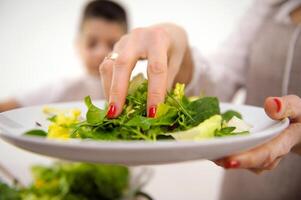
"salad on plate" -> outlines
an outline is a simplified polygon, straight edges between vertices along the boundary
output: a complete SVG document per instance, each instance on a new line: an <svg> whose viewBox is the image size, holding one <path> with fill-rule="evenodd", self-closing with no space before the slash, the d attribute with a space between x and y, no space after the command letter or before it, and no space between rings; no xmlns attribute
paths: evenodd
<svg viewBox="0 0 301 200"><path fill-rule="evenodd" d="M113 141L124 140L140 140L153 141L170 139L179 141L190 140L195 141L219 137L247 134L250 132L251 126L243 120L241 114L233 110L229 110L225 112L221 113L218 98L202 96L198 97L187 97L184 93L185 85L177 83L174 89L168 92L164 103L160 103L157 107L157 111L154 118L147 117L146 105L147 103L147 81L142 74L138 74L130 83L123 111L118 117L113 119L107 118L107 105L102 109L94 104L88 95L84 100L87 110L85 117L81 117L81 110L76 108L67 110L45 107L43 111L48 117L50 123L46 130L40 129L35 129L27 131L24 135L45 137L51 139L58 139L67 140L71 138Z"/></svg>

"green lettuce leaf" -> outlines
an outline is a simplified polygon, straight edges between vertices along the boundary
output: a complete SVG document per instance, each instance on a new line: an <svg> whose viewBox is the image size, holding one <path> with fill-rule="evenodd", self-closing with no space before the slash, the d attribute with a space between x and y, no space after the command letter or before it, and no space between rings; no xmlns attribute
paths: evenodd
<svg viewBox="0 0 301 200"><path fill-rule="evenodd" d="M106 111L99 108L94 105L93 104L90 97L88 96L86 97L85 98L85 103L88 109L86 116L87 122L93 124L97 124L102 123L106 115Z"/></svg>
<svg viewBox="0 0 301 200"><path fill-rule="evenodd" d="M215 131L221 129L221 125L222 119L221 115L215 115L207 119L201 123L197 126L188 130L180 132L172 133L168 135L170 135L175 139L180 141L187 140L200 140L204 139L213 138L215 135Z"/></svg>

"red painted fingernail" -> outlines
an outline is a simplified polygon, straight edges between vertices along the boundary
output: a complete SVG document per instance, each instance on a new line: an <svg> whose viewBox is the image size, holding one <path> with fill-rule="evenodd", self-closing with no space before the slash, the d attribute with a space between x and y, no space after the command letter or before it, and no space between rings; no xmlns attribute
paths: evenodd
<svg viewBox="0 0 301 200"><path fill-rule="evenodd" d="M276 103L277 108L277 112L280 112L281 108L281 102L278 98L274 98L274 102Z"/></svg>
<svg viewBox="0 0 301 200"><path fill-rule="evenodd" d="M239 162L234 160L229 160L231 161L227 161L224 163L224 167L227 169L232 168L237 168L241 165L240 164Z"/></svg>
<svg viewBox="0 0 301 200"><path fill-rule="evenodd" d="M151 106L149 109L148 117L153 118L155 117L156 113L156 106Z"/></svg>
<svg viewBox="0 0 301 200"><path fill-rule="evenodd" d="M113 103L112 102L109 106L108 112L107 113L107 117L110 118L114 118L115 115L117 110L116 107L117 106Z"/></svg>

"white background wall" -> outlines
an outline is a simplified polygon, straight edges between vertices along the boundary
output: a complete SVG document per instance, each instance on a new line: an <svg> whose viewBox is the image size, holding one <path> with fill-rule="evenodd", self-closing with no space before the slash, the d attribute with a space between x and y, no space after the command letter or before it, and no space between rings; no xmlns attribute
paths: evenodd
<svg viewBox="0 0 301 200"><path fill-rule="evenodd" d="M54 0L50 1L42 0L0 0L0 99L4 98L22 91L34 88L57 79L58 77L75 76L82 73L81 66L74 50L74 42L79 16L84 0ZM192 45L196 46L205 54L212 53L231 31L251 0L188 0L184 1L166 0L133 0L119 1L127 7L130 14L131 27L143 26L165 21L170 21L181 25L186 28ZM208 200L217 198L220 183L223 170L215 166L207 161L153 167L157 173L147 189L158 199L204 199ZM32 155L15 149L1 142L0 147L0 161L8 161L8 165L21 177L24 171L23 167L27 166L34 162L44 160Z"/></svg>
<svg viewBox="0 0 301 200"><path fill-rule="evenodd" d="M74 49L74 40L77 28L79 16L82 6L87 1L83 0L54 0L50 1L42 0L28 0L24 1L16 0L0 0L0 99L43 84L53 81L57 77L73 76L82 73L81 66ZM170 21L181 25L186 28L190 38L191 44L198 47L205 53L209 53L213 51L224 38L228 35L251 0L188 0L184 1L162 0L118 0L127 7L130 14L130 19L131 27L135 27L144 26L164 21Z"/></svg>

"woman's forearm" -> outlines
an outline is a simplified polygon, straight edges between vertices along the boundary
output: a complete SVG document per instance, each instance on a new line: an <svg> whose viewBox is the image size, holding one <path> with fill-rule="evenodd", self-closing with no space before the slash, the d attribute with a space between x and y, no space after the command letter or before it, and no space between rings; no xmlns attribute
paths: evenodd
<svg viewBox="0 0 301 200"><path fill-rule="evenodd" d="M2 112L13 109L20 107L19 103L15 100L13 99L9 100L3 102L0 102L0 112Z"/></svg>

